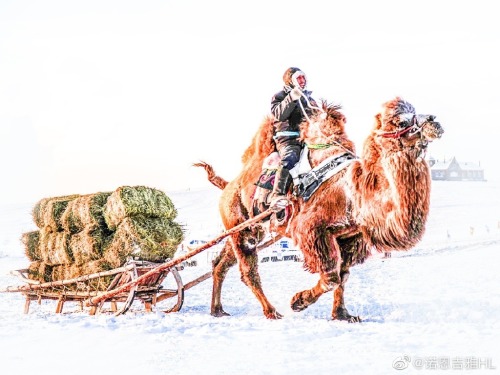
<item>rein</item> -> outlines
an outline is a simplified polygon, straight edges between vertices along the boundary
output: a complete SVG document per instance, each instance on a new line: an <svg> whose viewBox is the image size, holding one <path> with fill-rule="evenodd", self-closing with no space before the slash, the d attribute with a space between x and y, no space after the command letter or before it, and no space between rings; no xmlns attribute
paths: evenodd
<svg viewBox="0 0 500 375"><path fill-rule="evenodd" d="M338 146L355 158L357 158L357 156L350 150L345 147L340 143L336 141L332 141L332 143L322 144L323 143L317 144L306 144L307 149L318 150L324 150L329 148L330 147L334 146Z"/></svg>
<svg viewBox="0 0 500 375"><path fill-rule="evenodd" d="M306 146L310 149L317 150L321 150L326 149L334 145L334 143L329 143L327 144L306 144Z"/></svg>
<svg viewBox="0 0 500 375"><path fill-rule="evenodd" d="M320 107L311 105L311 104L305 93L302 91L301 90L302 98L303 96L309 108L320 110L319 111L323 113L321 114L322 118L326 118L326 112L321 108ZM301 100L299 99L298 101L303 114L309 123L311 126L312 124L312 123L309 117L306 112Z"/></svg>
<svg viewBox="0 0 500 375"><path fill-rule="evenodd" d="M338 146L351 155L356 158L358 157L351 151L345 147L340 143L336 141L332 141L332 143L320 144L305 144L309 149L318 150L323 150L335 145ZM321 113L320 117L323 121L328 116L324 109L317 106L312 106L308 99L306 95L302 91L302 95L306 101L309 108L318 109ZM299 104L302 111L310 126L315 124L311 121L306 112L300 99Z"/></svg>

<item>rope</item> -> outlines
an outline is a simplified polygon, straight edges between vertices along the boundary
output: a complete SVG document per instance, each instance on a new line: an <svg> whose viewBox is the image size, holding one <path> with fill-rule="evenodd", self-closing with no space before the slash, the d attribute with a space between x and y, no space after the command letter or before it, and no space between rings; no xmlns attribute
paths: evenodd
<svg viewBox="0 0 500 375"><path fill-rule="evenodd" d="M305 100L309 108L316 109L322 112L323 113L326 119L326 112L321 108L320 107L311 105L310 101L309 100L303 91L301 91L301 93ZM310 119L306 112L301 100L299 98L299 105L305 117L311 126L313 124Z"/></svg>
<svg viewBox="0 0 500 375"><path fill-rule="evenodd" d="M315 149L320 150L328 148L332 146L332 145L336 145L340 147L351 155L357 158L357 156L350 150L345 147L340 143L336 141L331 142L333 143L328 144L324 144L306 145L310 149ZM323 113L319 116L324 120L327 115L323 108L316 106L311 105L311 104L304 92L302 92L302 96L303 96L309 108L318 109ZM299 104L302 111L309 124L312 126L314 124L310 119L307 114L304 108L301 100L299 98Z"/></svg>
<svg viewBox="0 0 500 375"><path fill-rule="evenodd" d="M322 113L326 113L325 112L321 107L311 105L311 104L308 98L303 91L301 91L302 95L304 98L309 108L317 109L321 111ZM304 108L302 107L302 103L300 103L303 111L304 111Z"/></svg>
<svg viewBox="0 0 500 375"><path fill-rule="evenodd" d="M254 224L263 220L272 214L274 209L268 208L267 210L225 231L224 232L208 242L178 257L160 265L154 268L131 281L121 285L114 289L90 298L84 301L86 306L99 306L99 304L122 292L130 290L131 287L134 287L149 277L159 274L166 271L187 259L213 246L218 243L224 238L241 231Z"/></svg>
<svg viewBox="0 0 500 375"><path fill-rule="evenodd" d="M306 146L310 149L317 150L321 150L326 149L332 146L333 144L334 143L331 143L327 144L306 144Z"/></svg>
<svg viewBox="0 0 500 375"><path fill-rule="evenodd" d="M312 145L306 144L306 145L309 149L318 150L323 150L328 148L334 145L336 145L341 148L346 152L353 156L355 159L359 159L358 158L352 151L348 149L339 142L335 141L331 142L333 143L325 144L310 144Z"/></svg>

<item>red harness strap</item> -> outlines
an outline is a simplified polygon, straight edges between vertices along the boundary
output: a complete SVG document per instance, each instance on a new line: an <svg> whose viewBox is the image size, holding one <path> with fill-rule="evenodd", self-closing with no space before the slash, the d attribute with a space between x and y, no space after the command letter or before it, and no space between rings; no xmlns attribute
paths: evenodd
<svg viewBox="0 0 500 375"><path fill-rule="evenodd" d="M384 133L380 134L382 137L387 138L398 138L400 137L411 130L413 127L414 126L409 126L409 127L402 129L402 130L390 133Z"/></svg>
<svg viewBox="0 0 500 375"><path fill-rule="evenodd" d="M406 133L413 129L418 128L417 124L416 117L414 114L412 120L412 125L402 129L402 130L397 131L393 132L389 132L380 134L382 137L387 138L399 138Z"/></svg>

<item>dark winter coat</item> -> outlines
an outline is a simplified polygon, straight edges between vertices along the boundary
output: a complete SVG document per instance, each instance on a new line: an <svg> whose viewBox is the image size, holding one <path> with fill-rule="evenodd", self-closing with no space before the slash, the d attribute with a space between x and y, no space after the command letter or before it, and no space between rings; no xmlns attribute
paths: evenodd
<svg viewBox="0 0 500 375"><path fill-rule="evenodd" d="M273 96L271 104L271 111L275 119L274 124L274 141L281 160L280 164L285 168L289 170L295 166L299 159L302 146L299 140L300 130L299 126L305 119L303 112L298 100L294 102L289 95L291 89L286 85L284 89ZM311 111L304 97L300 97L300 101L308 116L309 116ZM311 91L303 90L311 105L316 106L316 102L310 97Z"/></svg>
<svg viewBox="0 0 500 375"><path fill-rule="evenodd" d="M275 130L275 134L284 131L299 132L299 124L305 120L302 110L298 101L293 101L290 96L290 88L286 87L274 95L271 101L271 112L276 120L274 124ZM302 96L300 100L309 117L311 112L306 101ZM315 101L311 97L311 91L304 90L304 92L312 105L316 105Z"/></svg>

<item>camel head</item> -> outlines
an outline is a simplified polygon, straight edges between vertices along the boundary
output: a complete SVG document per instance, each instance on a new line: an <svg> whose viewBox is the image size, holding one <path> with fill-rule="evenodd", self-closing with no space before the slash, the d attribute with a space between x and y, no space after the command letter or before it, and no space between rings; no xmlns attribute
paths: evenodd
<svg viewBox="0 0 500 375"><path fill-rule="evenodd" d="M416 122L418 127L421 128L422 134L425 139L430 142L441 137L444 132L444 130L439 122L434 121L435 117L434 115L416 115Z"/></svg>
<svg viewBox="0 0 500 375"><path fill-rule="evenodd" d="M318 146L322 148L340 144L354 153L354 144L348 138L345 132L345 127L346 119L343 113L340 112L341 106L327 103L326 101L321 101L321 109L314 109L312 114L300 126L301 132L301 141L308 145L313 147Z"/></svg>
<svg viewBox="0 0 500 375"><path fill-rule="evenodd" d="M439 122L435 121L435 116L426 114L417 114L414 107L408 102L397 96L395 99L384 103L382 111L376 115L375 132L380 138L381 143L391 142L391 148L413 148L422 152L427 148L429 142L441 137L444 131Z"/></svg>

